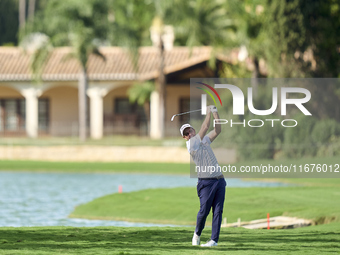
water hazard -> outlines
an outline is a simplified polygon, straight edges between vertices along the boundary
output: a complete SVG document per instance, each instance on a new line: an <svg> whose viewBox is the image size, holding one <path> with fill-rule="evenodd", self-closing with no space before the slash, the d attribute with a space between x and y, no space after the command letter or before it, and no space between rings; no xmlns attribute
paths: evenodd
<svg viewBox="0 0 340 255"><path fill-rule="evenodd" d="M116 221L89 220L81 219L71 219L67 217L74 209L78 205L85 203L102 196L118 192L119 185L123 186L123 192L129 192L143 189L154 188L166 188L188 186L195 187L197 180L184 176L153 175L131 174L101 174L41 173L15 172L0 172L0 227L9 226L15 227L28 226L121 226L161 226L156 224L135 223ZM247 182L237 179L228 179L228 187L253 187L257 186L264 187L285 186L285 184L277 183L251 182Z"/></svg>

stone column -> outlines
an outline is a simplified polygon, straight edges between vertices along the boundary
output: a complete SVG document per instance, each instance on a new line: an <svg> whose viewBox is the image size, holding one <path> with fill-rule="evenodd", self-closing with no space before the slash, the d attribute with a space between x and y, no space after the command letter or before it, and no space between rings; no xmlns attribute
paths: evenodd
<svg viewBox="0 0 340 255"><path fill-rule="evenodd" d="M160 113L158 112L160 111L159 106L159 94L157 91L153 91L151 95L150 102L150 137L153 139L160 139L162 136L161 127L161 123L159 117Z"/></svg>
<svg viewBox="0 0 340 255"><path fill-rule="evenodd" d="M90 100L90 130L91 138L94 139L101 139L103 136L103 119L104 115L103 108L103 98L108 92L109 91L105 88L96 87L92 87L87 90L87 95L89 96Z"/></svg>
<svg viewBox="0 0 340 255"><path fill-rule="evenodd" d="M38 89L33 87L29 87L21 90L22 95L25 97L26 101L26 132L28 136L28 137L35 138L38 136L38 98L42 93L41 89Z"/></svg>

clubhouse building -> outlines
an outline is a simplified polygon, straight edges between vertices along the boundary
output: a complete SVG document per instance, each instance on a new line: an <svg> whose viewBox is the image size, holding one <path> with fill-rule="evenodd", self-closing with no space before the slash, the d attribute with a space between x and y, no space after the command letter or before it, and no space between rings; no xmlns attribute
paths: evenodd
<svg viewBox="0 0 340 255"><path fill-rule="evenodd" d="M30 66L31 55L16 47L0 47L0 136L27 136L31 137L44 136L78 136L78 81L80 68L78 62L74 59L66 58L71 48L54 48L43 69L40 83L34 82ZM123 134L148 135L158 133L152 125L152 118L158 117L153 114L156 104L158 94L151 97L150 106L151 115L145 113L146 108L129 102L128 93L129 88L138 81L154 81L158 76L160 58L156 47L143 47L139 49L139 55L137 67L130 61L129 54L126 50L116 47L104 47L99 50L106 59L91 55L88 64L88 72L89 84L87 92L89 103L89 135L94 139L99 139L106 135ZM190 77L217 77L217 72L208 67L207 62L211 58L212 48L208 47L198 47L190 49L186 47L175 47L165 53L165 64L164 71L166 75L165 130L165 136L179 135L178 129L181 124L186 121L187 116L179 116L174 122L170 121L172 114L188 111L190 104ZM232 52L227 56L217 57L217 66L221 68L223 62L234 63L238 57L238 50ZM198 98L198 108L200 103Z"/></svg>

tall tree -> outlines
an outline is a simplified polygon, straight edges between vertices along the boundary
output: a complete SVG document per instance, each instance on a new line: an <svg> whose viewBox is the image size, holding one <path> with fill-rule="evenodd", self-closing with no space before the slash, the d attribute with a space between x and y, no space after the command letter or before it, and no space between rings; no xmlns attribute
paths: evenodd
<svg viewBox="0 0 340 255"><path fill-rule="evenodd" d="M189 47L206 45L214 47L216 50L220 49L235 46L236 39L235 28L235 24L231 17L231 10L224 5L222 1L215 0L211 1L197 0L182 1L174 0L174 6L180 9L180 12L173 10L174 9L171 5L165 20L166 22L174 25L176 34L176 42Z"/></svg>
<svg viewBox="0 0 340 255"><path fill-rule="evenodd" d="M28 18L31 19L34 17L35 10L36 0L29 0L28 11Z"/></svg>
<svg viewBox="0 0 340 255"><path fill-rule="evenodd" d="M265 59L268 68L269 76L274 77L337 77L339 73L340 59L338 52L338 46L340 42L340 37L338 32L340 28L339 13L340 15L340 5L338 1L329 0L325 1L312 1L308 2L301 0L268 0L263 2L258 1L246 2L244 10L248 10L248 14L244 15L243 22L249 29L243 30L244 39L251 38L248 48L251 55L257 56ZM249 36L244 31L250 31L253 36ZM258 14L252 18L252 13Z"/></svg>
<svg viewBox="0 0 340 255"><path fill-rule="evenodd" d="M78 83L79 111L79 136L82 141L86 140L87 136L87 117L88 107L86 93L88 84L87 65L90 55L93 54L103 57L98 48L107 38L109 24L108 13L108 7L105 1L95 0L73 0L69 1L49 0L45 9L34 18L25 31L26 34L37 32L42 32L48 35L53 46L71 46L71 52L68 57L76 58L80 66L80 70ZM43 58L42 64L46 58Z"/></svg>
<svg viewBox="0 0 340 255"><path fill-rule="evenodd" d="M265 43L265 54L268 65L270 75L274 77L304 77L306 74L305 66L306 62L300 57L296 58L296 52L300 52L302 54L306 51L308 46L306 43L306 29L303 23L303 11L300 5L300 0L290 0L273 1L269 0L266 7L263 34L268 38Z"/></svg>
<svg viewBox="0 0 340 255"><path fill-rule="evenodd" d="M166 93L166 77L164 72L165 60L165 54L163 37L165 28L164 25L163 20L160 16L156 16L153 21L151 28L150 28L153 39L158 50L158 57L159 61L158 66L158 75L156 79L156 90L159 98L158 101L158 117L157 121L159 130L158 129L159 134L152 134L156 137L153 138L163 138L165 133L165 115Z"/></svg>
<svg viewBox="0 0 340 255"><path fill-rule="evenodd" d="M173 27L176 35L176 43L180 45L185 45L191 47L205 45L212 45L216 48L221 47L225 44L233 40L233 28L232 21L227 17L227 13L221 2L217 0L209 1L197 0L181 1L177 0L163 1L154 0L148 7L148 12L153 14L152 22L147 30L154 34L150 35L155 39L159 54L158 69L158 75L156 79L156 84L155 88L158 93L159 99L159 103L158 110L159 114L158 118L160 131L158 138L162 138L164 134L165 125L164 125L166 89L166 77L164 71L165 56L164 51L164 43L163 38L170 28L169 25Z"/></svg>
<svg viewBox="0 0 340 255"><path fill-rule="evenodd" d="M0 3L0 35L1 33L0 40L0 46L3 45L16 45L17 43L17 33L19 29L19 18L18 20L19 12L18 13L19 8L18 1L8 0L1 0Z"/></svg>
<svg viewBox="0 0 340 255"><path fill-rule="evenodd" d="M26 20L26 0L19 0L19 27L22 28L25 26Z"/></svg>
<svg viewBox="0 0 340 255"><path fill-rule="evenodd" d="M146 1L134 0L108 0L109 10L109 19L114 23L110 27L110 31L108 39L112 45L120 46L130 50L134 58L138 56L138 47L143 46L150 45L149 29L153 19L155 10L153 4Z"/></svg>
<svg viewBox="0 0 340 255"><path fill-rule="evenodd" d="M253 68L251 76L252 77L251 84L253 88L253 93L256 98L258 94L258 78L261 76L260 71L260 59L264 57L265 48L264 43L266 39L263 33L263 21L265 16L264 11L266 7L266 2L262 0L246 0L241 2L236 0L229 0L224 3L225 8L229 11L229 18L232 20L235 27L235 36L234 45L240 48L240 53L241 61L245 60L248 58L252 63Z"/></svg>
<svg viewBox="0 0 340 255"><path fill-rule="evenodd" d="M306 31L305 34L305 42L310 49L313 55L313 59L315 62L315 66L311 66L312 68L311 76L316 77L339 77L340 73L340 56L339 52L340 38L340 2L337 0L311 1L306 2L301 0L299 3L299 7L303 15L303 25Z"/></svg>
<svg viewBox="0 0 340 255"><path fill-rule="evenodd" d="M114 16L116 25L112 27L113 32L111 33L112 37L110 41L115 45L123 45L128 47L137 71L138 71L138 50L139 46L150 44L149 30L152 25L153 20L158 20L157 24L158 26L158 35L160 44L158 45L159 53L159 60L160 64L159 67L160 71L156 82L156 89L160 95L161 101L158 108L160 114L159 119L163 121L158 124L163 125L160 129L160 137L164 136L164 117L165 77L163 69L164 63L164 59L162 42L160 38L162 35L162 18L154 18L164 10L163 6L173 2L171 1L152 1L148 3L145 1L130 0L126 1L119 0L117 1L111 1L112 11L112 15ZM119 34L119 36L115 35Z"/></svg>
<svg viewBox="0 0 340 255"><path fill-rule="evenodd" d="M225 50L235 46L236 39L235 32L235 25L230 16L231 9L225 8L223 1L215 0L208 1L202 0L190 0L186 1L174 0L173 6L170 6L169 10L167 10L166 15L165 22L174 25L176 36L176 42L191 48L195 46L211 46L213 49L209 62L210 67L216 69L216 53L224 53Z"/></svg>

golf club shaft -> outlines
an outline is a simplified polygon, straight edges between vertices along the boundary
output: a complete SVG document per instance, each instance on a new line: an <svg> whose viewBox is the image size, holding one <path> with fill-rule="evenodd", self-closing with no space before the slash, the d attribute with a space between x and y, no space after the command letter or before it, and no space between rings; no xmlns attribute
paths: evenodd
<svg viewBox="0 0 340 255"><path fill-rule="evenodd" d="M195 110L182 113L178 114L176 114L176 116L181 115L182 115L194 112L201 111L201 109L197 109L199 110Z"/></svg>

